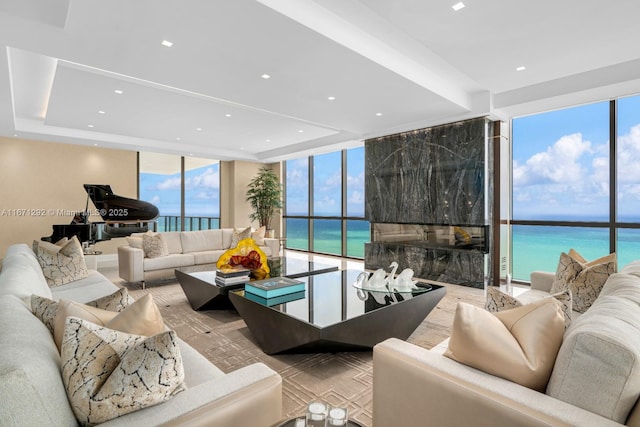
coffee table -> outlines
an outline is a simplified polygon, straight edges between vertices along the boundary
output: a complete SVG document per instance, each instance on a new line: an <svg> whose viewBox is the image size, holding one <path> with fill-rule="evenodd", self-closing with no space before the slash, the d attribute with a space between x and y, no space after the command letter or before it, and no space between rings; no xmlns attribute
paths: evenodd
<svg viewBox="0 0 640 427"><path fill-rule="evenodd" d="M361 270L343 270L300 277L306 288L304 297L293 301L272 306L267 306L246 297L243 289L231 290L228 294L229 299L245 322L261 349L267 354L352 351L371 350L374 345L390 337L406 340L445 295L447 289L442 286L420 283L414 292L364 291L352 287Z"/></svg>
<svg viewBox="0 0 640 427"><path fill-rule="evenodd" d="M198 268L187 267L174 270L176 277L193 309L197 310L220 309L229 309L233 307L228 298L228 291L236 289L244 289L244 283L222 286L215 283L215 265L206 270L194 271ZM287 257L276 257L268 259L268 264L274 275L283 276L294 278L338 270L336 266Z"/></svg>

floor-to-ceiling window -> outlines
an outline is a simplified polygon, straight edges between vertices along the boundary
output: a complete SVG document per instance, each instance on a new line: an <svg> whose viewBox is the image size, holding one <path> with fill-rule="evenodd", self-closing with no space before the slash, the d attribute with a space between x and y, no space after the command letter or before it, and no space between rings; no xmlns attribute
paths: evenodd
<svg viewBox="0 0 640 427"><path fill-rule="evenodd" d="M364 146L351 149L287 161L285 167L285 228L287 248L358 258L364 258L364 243L368 242L370 237L369 224L364 218Z"/></svg>
<svg viewBox="0 0 640 427"><path fill-rule="evenodd" d="M158 231L196 230L214 228L219 228L220 207L219 192L219 164L216 160L155 153L139 152L139 196L140 200L148 201L158 207L160 214L156 222Z"/></svg>
<svg viewBox="0 0 640 427"><path fill-rule="evenodd" d="M512 124L512 263L512 277L518 280L529 280L530 272L536 270L555 271L560 253L573 247L589 260L616 251L620 267L636 258L640 243L640 140L640 96L595 103L513 119Z"/></svg>

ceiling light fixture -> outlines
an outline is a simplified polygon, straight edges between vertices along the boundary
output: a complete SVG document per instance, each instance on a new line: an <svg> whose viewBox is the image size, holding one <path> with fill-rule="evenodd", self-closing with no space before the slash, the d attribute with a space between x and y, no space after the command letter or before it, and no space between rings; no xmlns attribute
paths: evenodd
<svg viewBox="0 0 640 427"><path fill-rule="evenodd" d="M270 139L266 139L266 140L264 141L268 143L272 141Z"/></svg>
<svg viewBox="0 0 640 427"><path fill-rule="evenodd" d="M117 94L123 94L123 91L118 89L117 88L114 92Z"/></svg>
<svg viewBox="0 0 640 427"><path fill-rule="evenodd" d="M269 79L271 76L267 74L263 74L261 77L264 79Z"/></svg>
<svg viewBox="0 0 640 427"><path fill-rule="evenodd" d="M378 116L382 116L384 114L380 113L377 113L374 115Z"/></svg>
<svg viewBox="0 0 640 427"><path fill-rule="evenodd" d="M225 113L225 117L232 117L232 115L227 113L226 115Z"/></svg>
<svg viewBox="0 0 640 427"><path fill-rule="evenodd" d="M196 127L196 131L202 131L202 128L198 127L197 129Z"/></svg>
<svg viewBox="0 0 640 427"><path fill-rule="evenodd" d="M464 8L465 6L463 2L458 2L452 6L452 8L454 11L458 11Z"/></svg>
<svg viewBox="0 0 640 427"><path fill-rule="evenodd" d="M105 111L101 110L98 110L98 114L105 114Z"/></svg>
<svg viewBox="0 0 640 427"><path fill-rule="evenodd" d="M299 133L303 133L305 131L301 130L298 130Z"/></svg>
<svg viewBox="0 0 640 427"><path fill-rule="evenodd" d="M172 42L167 40L164 40L160 43L164 46L166 47L170 47L174 44Z"/></svg>
<svg viewBox="0 0 640 427"><path fill-rule="evenodd" d="M94 143L94 146L96 147L99 145L96 143Z"/></svg>
<svg viewBox="0 0 640 427"><path fill-rule="evenodd" d="M332 101L336 99L334 96L330 96L329 95L328 100Z"/></svg>
<svg viewBox="0 0 640 427"><path fill-rule="evenodd" d="M93 124L89 124L88 127L90 128L94 128L94 125Z"/></svg>
<svg viewBox="0 0 640 427"><path fill-rule="evenodd" d="M177 140L175 141L179 141L182 139L179 137L174 138Z"/></svg>
<svg viewBox="0 0 640 427"><path fill-rule="evenodd" d="M520 66L516 68L516 71L523 71L527 68L524 66Z"/></svg>

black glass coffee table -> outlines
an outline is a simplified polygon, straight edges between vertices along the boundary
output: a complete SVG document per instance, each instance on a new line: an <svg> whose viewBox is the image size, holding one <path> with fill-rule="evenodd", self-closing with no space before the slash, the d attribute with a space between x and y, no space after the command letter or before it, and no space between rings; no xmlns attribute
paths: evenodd
<svg viewBox="0 0 640 427"><path fill-rule="evenodd" d="M228 298L228 291L236 289L244 289L244 283L221 286L215 282L216 274L214 265L203 270L197 267L186 267L175 270L175 275L189 302L194 310L225 309L233 308ZM277 257L268 259L272 277L283 276L294 278L339 270L337 266L288 257Z"/></svg>
<svg viewBox="0 0 640 427"><path fill-rule="evenodd" d="M412 292L367 291L351 286L362 271L354 270L341 270L298 278L305 283L305 292L294 301L268 306L247 297L243 289L231 290L228 294L229 299L243 319L260 347L266 354L371 350L375 344L392 337L407 339L446 294L446 287L419 282Z"/></svg>

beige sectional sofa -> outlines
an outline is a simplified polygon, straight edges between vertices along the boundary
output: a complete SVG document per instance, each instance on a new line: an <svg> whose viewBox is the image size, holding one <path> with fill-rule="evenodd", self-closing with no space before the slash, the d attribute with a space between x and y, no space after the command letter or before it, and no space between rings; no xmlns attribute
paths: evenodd
<svg viewBox="0 0 640 427"><path fill-rule="evenodd" d="M11 246L7 252L0 275L0 424L4 426L73 426L78 425L70 406L60 373L60 356L49 329L30 311L30 297L35 294L52 299L66 298L83 303L113 293L118 288L97 271L90 271L88 277L56 287L49 288L32 250L25 244ZM227 374L224 373L183 341L179 340L185 375L186 389L164 403L124 415L102 424L106 426L154 425L217 426L246 426L271 425L281 418L282 394L281 377L265 365L257 363Z"/></svg>
<svg viewBox="0 0 640 427"><path fill-rule="evenodd" d="M373 418L375 427L406 425L439 426L447 425L502 426L640 426L640 409L637 403L640 392L640 261L636 261L609 277L593 305L582 315L573 317L573 321L566 331L545 393L541 393L457 362L442 355L448 346L446 341L430 350L396 339L390 339L374 346L373 379ZM532 290L523 298L531 301L548 295L554 274L540 272L532 275Z"/></svg>
<svg viewBox="0 0 640 427"><path fill-rule="evenodd" d="M176 268L216 263L220 256L231 247L234 229L225 228L221 229L175 232L166 232L162 233L169 249L169 255L156 258L148 258L142 249L136 248L128 245L118 247L118 256L119 276L127 282L141 282L172 277ZM279 255L279 239L264 238L264 244L258 245L267 257L274 257ZM134 234L130 237L139 237L143 234Z"/></svg>

